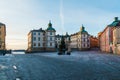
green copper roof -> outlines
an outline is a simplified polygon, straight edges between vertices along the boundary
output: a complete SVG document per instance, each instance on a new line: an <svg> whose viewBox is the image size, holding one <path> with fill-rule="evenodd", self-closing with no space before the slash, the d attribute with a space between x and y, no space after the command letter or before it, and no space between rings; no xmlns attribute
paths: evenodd
<svg viewBox="0 0 120 80"><path fill-rule="evenodd" d="M52 26L51 20L48 25L47 31L56 31Z"/></svg>
<svg viewBox="0 0 120 80"><path fill-rule="evenodd" d="M119 26L120 24L119 25L120 21L119 19L118 21L118 17L115 17L115 20L109 25L107 26L112 27Z"/></svg>
<svg viewBox="0 0 120 80"><path fill-rule="evenodd" d="M83 24L80 30L80 33L87 33L88 34L87 30L86 32L84 25L83 27Z"/></svg>

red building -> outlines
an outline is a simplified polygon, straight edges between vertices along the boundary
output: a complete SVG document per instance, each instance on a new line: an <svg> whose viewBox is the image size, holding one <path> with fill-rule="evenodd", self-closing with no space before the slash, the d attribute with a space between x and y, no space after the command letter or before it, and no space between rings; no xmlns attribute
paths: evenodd
<svg viewBox="0 0 120 80"><path fill-rule="evenodd" d="M99 42L100 50L104 52L113 52L113 48L112 50L113 44L113 29L117 26L118 26L119 21L120 22L118 19L118 17L115 17L115 20L111 23L113 24L108 25L99 35Z"/></svg>
<svg viewBox="0 0 120 80"><path fill-rule="evenodd" d="M98 48L99 47L98 44L98 38L96 37L90 36L90 48Z"/></svg>

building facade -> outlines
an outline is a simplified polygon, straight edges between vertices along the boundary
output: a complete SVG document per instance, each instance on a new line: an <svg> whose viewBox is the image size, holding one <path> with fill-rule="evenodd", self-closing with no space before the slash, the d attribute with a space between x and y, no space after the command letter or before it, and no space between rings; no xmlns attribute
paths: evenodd
<svg viewBox="0 0 120 80"><path fill-rule="evenodd" d="M115 19L111 24L107 26L99 36L100 41L99 39L99 41L100 45L99 43L100 47L100 50L104 52L108 52L112 53L113 51L113 41L114 43L113 38L113 32L114 28L118 27L120 24L119 25L120 21L119 22L118 17L115 17Z"/></svg>
<svg viewBox="0 0 120 80"><path fill-rule="evenodd" d="M71 39L71 43L70 43L72 50L78 50L78 33L74 33L76 34L71 34L70 39Z"/></svg>
<svg viewBox="0 0 120 80"><path fill-rule="evenodd" d="M42 51L40 52L49 51L55 51L55 38L56 32L54 28L52 26L51 22L49 22L48 27L46 30L44 30L41 28L38 30L31 30L28 34L28 47L27 51L30 52L38 52Z"/></svg>
<svg viewBox="0 0 120 80"><path fill-rule="evenodd" d="M98 36L98 46L100 49L100 37L102 33L103 32L99 32L97 36Z"/></svg>
<svg viewBox="0 0 120 80"><path fill-rule="evenodd" d="M115 28L113 30L113 53L116 54L120 54L120 20L117 19L116 21Z"/></svg>
<svg viewBox="0 0 120 80"><path fill-rule="evenodd" d="M2 23L0 23L0 50L6 50L6 45L5 40L6 42L5 38L6 40L6 25Z"/></svg>
<svg viewBox="0 0 120 80"><path fill-rule="evenodd" d="M98 48L99 46L99 42L97 37L90 36L90 48Z"/></svg>
<svg viewBox="0 0 120 80"><path fill-rule="evenodd" d="M28 37L28 51L34 51L32 52L39 51L45 51L45 46L46 48L45 43L45 32L44 29L43 31L41 27L39 30L33 30L29 32Z"/></svg>
<svg viewBox="0 0 120 80"><path fill-rule="evenodd" d="M89 50L90 48L90 36L87 31L86 31L84 26L82 24L82 27L81 27L79 32L76 33L71 35L71 47L72 49L81 50Z"/></svg>
<svg viewBox="0 0 120 80"><path fill-rule="evenodd" d="M61 45L62 36L64 38L66 47L67 49L70 44L70 36L66 31L66 34L64 35L58 35L60 34L56 35L56 48L59 48L60 43Z"/></svg>
<svg viewBox="0 0 120 80"><path fill-rule="evenodd" d="M49 22L48 27L45 32L46 40L46 51L55 51L55 41L56 31L52 26L51 22Z"/></svg>
<svg viewBox="0 0 120 80"><path fill-rule="evenodd" d="M78 34L78 49L81 50L89 50L90 48L90 36L87 31L86 31L84 26L82 24L82 26L79 33Z"/></svg>

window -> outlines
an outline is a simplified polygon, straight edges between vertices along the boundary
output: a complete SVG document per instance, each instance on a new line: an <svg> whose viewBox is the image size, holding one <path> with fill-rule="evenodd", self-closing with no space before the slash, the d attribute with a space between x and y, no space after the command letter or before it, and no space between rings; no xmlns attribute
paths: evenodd
<svg viewBox="0 0 120 80"><path fill-rule="evenodd" d="M50 46L52 46L52 43L50 43Z"/></svg>
<svg viewBox="0 0 120 80"><path fill-rule="evenodd" d="M87 46L89 47L89 43Z"/></svg>
<svg viewBox="0 0 120 80"><path fill-rule="evenodd" d="M40 35L40 32L37 34Z"/></svg>
<svg viewBox="0 0 120 80"><path fill-rule="evenodd" d="M40 43L38 43L38 46L40 46Z"/></svg>
<svg viewBox="0 0 120 80"><path fill-rule="evenodd" d="M38 37L38 41L40 41L40 37Z"/></svg>
<svg viewBox="0 0 120 80"><path fill-rule="evenodd" d="M33 34L34 35L36 35L35 31Z"/></svg>
<svg viewBox="0 0 120 80"><path fill-rule="evenodd" d="M1 36L1 32L0 30L0 34Z"/></svg>
<svg viewBox="0 0 120 80"><path fill-rule="evenodd" d="M50 41L52 41L52 37L50 37Z"/></svg>
<svg viewBox="0 0 120 80"><path fill-rule="evenodd" d="M45 46L45 43L43 43L43 46Z"/></svg>
<svg viewBox="0 0 120 80"><path fill-rule="evenodd" d="M52 32L50 32L50 35L52 35Z"/></svg>
<svg viewBox="0 0 120 80"><path fill-rule="evenodd" d="M36 37L34 37L33 40L36 41Z"/></svg>
<svg viewBox="0 0 120 80"><path fill-rule="evenodd" d="M36 46L36 43L34 43L33 46Z"/></svg>
<svg viewBox="0 0 120 80"><path fill-rule="evenodd" d="M85 42L85 38L83 38L82 41Z"/></svg>
<svg viewBox="0 0 120 80"><path fill-rule="evenodd" d="M86 41L89 42L89 39Z"/></svg>
<svg viewBox="0 0 120 80"><path fill-rule="evenodd" d="M85 47L85 44L83 44L83 47Z"/></svg>

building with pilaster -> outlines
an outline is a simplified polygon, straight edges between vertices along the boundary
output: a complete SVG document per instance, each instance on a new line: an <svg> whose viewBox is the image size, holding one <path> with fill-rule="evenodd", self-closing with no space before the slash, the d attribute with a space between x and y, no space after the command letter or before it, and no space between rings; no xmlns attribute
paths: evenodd
<svg viewBox="0 0 120 80"><path fill-rule="evenodd" d="M80 31L74 34L72 34L70 38L71 38L71 42L70 45L71 43L71 48L74 50L89 50L90 48L90 36L87 31L86 31L84 26L82 24L82 28L81 26Z"/></svg>
<svg viewBox="0 0 120 80"><path fill-rule="evenodd" d="M115 47L115 46L113 46L113 43L114 43L114 45L116 44L116 41L114 41L118 36L117 34L118 34L119 30L116 30L114 31L114 30L116 28L116 29L120 27L120 20L118 20L118 17L115 17L114 21L110 25L107 25L107 27L101 32L101 34L99 35L99 45L100 45L100 50L104 52L109 52L112 53L114 51L113 49L115 49L113 47ZM114 31L114 36L113 36L113 31ZM116 34L117 31L117 34ZM113 39L114 39L114 40Z"/></svg>
<svg viewBox="0 0 120 80"><path fill-rule="evenodd" d="M46 30L44 30L41 28L37 30L31 30L28 34L28 47L27 52L38 52L51 51L55 51L55 39L56 31L52 26L51 22L49 22L48 27Z"/></svg>
<svg viewBox="0 0 120 80"><path fill-rule="evenodd" d="M2 23L0 23L0 50L6 50L6 43L5 45L6 37L6 25Z"/></svg>
<svg viewBox="0 0 120 80"><path fill-rule="evenodd" d="M52 26L51 22L49 22L48 27L45 31L46 43L46 51L55 51L55 41L56 31Z"/></svg>
<svg viewBox="0 0 120 80"><path fill-rule="evenodd" d="M90 37L90 48L99 48L99 42L97 37L91 36Z"/></svg>
<svg viewBox="0 0 120 80"><path fill-rule="evenodd" d="M115 28L113 30L113 44L112 49L114 54L120 54L120 20L117 20L115 26Z"/></svg>

